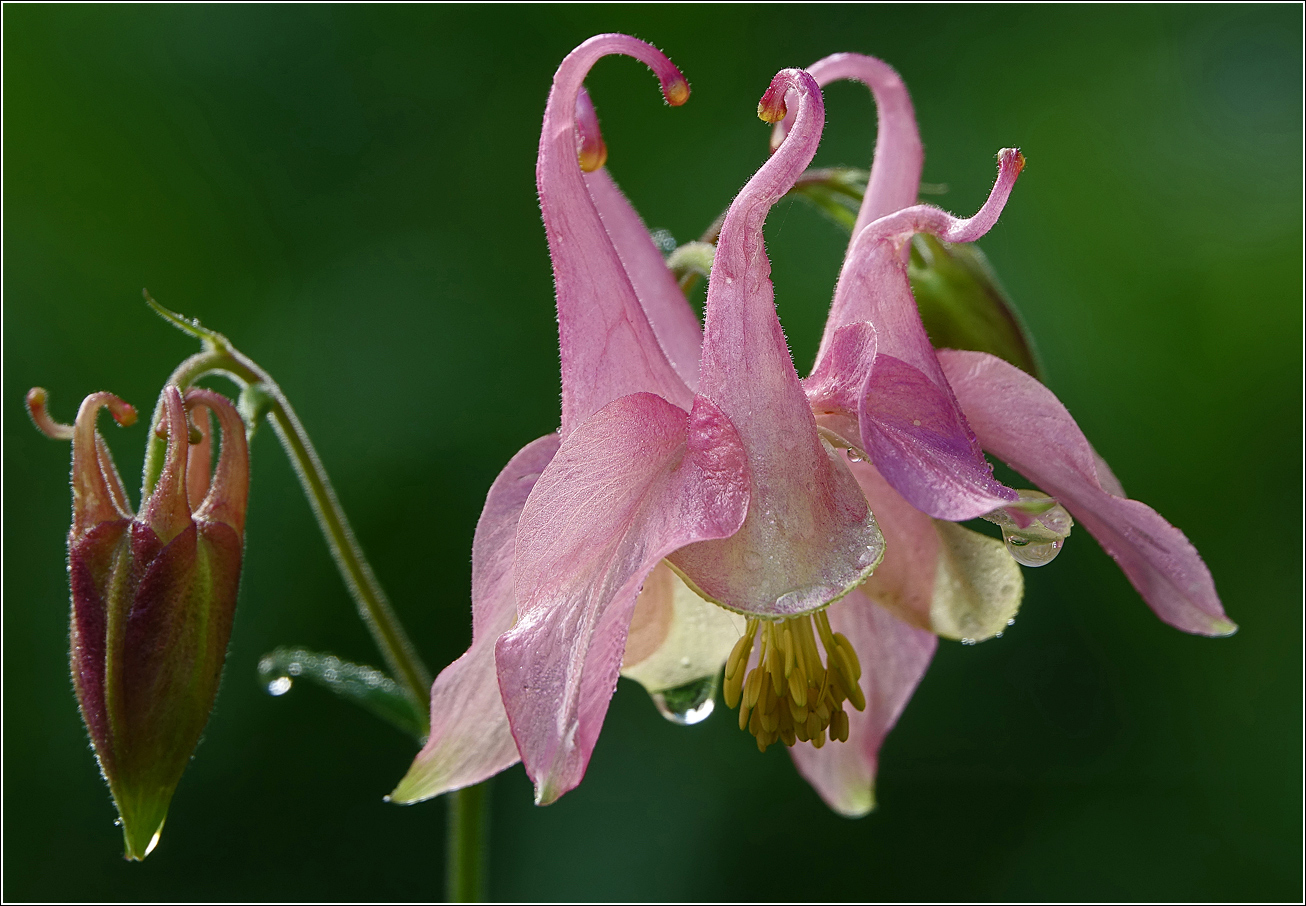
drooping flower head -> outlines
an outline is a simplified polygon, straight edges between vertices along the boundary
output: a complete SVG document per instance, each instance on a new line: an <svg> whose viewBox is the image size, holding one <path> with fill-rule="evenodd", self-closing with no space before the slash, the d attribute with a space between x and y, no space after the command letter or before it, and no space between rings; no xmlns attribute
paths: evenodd
<svg viewBox="0 0 1306 906"><path fill-rule="evenodd" d="M842 54L812 68L779 72L759 103L759 116L777 124L772 155L736 197L720 226L702 329L642 223L605 169L608 152L582 81L592 64L609 52L634 56L654 70L671 104L688 97L687 82L660 52L625 35L601 35L580 46L560 65L546 111L536 175L556 282L563 395L561 430L522 449L491 487L473 548L473 645L433 684L430 739L392 797L411 802L480 781L521 759L543 805L575 786L583 775L620 673L637 678L658 695L671 684L711 676L724 663L725 698L762 749L781 740L791 747L799 768L832 807L851 816L870 810L878 749L932 658L937 634L971 641L998 633L1018 606L1024 586L1012 551L1024 544L1022 562L1047 561L1069 531L1073 490L1063 501L999 484L982 452L1000 420L978 407L979 435L967 420L978 393L957 394L916 312L907 269L909 239L922 231L949 243L972 241L993 226L1025 161L1013 148L999 153L999 176L987 203L969 220L915 203L922 155L907 94L893 70L873 58ZM816 75L866 81L882 106L876 158L813 373L800 381L776 316L762 230L769 208L794 186L812 160L825 119ZM954 524L979 515L1001 523L1008 544ZM1125 567L1145 570L1166 567L1144 551ZM1116 511L1084 491L1099 511L1098 527ZM701 627L691 645L685 626Z"/></svg>
<svg viewBox="0 0 1306 906"><path fill-rule="evenodd" d="M212 391L194 388L184 395L173 385L164 389L158 432L168 440L163 468L137 515L133 514L107 445L95 427L97 414L106 407L121 426L135 422L135 409L110 393L96 393L84 399L73 426L57 424L47 414L45 392L37 387L27 395L33 422L50 437L72 441L73 522L67 539L71 593L70 658L75 691L96 756L119 811L128 859L143 859L157 844L171 797L198 742L216 696L233 620L241 562L248 483L248 458L244 426L232 403ZM221 449L216 466L212 465L211 412L221 428Z"/></svg>

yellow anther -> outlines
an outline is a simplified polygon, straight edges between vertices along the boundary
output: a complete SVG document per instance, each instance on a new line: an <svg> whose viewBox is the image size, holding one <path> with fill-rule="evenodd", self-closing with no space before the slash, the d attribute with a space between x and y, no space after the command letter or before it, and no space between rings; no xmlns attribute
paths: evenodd
<svg viewBox="0 0 1306 906"><path fill-rule="evenodd" d="M734 676L726 678L723 687L723 696L727 706L732 709L736 708L741 704L744 675L744 670L739 670Z"/></svg>
<svg viewBox="0 0 1306 906"><path fill-rule="evenodd" d="M841 633L834 633L834 637L839 649L849 661L852 668L854 680L859 680L862 674L862 670L859 659L853 647L847 638Z"/></svg>
<svg viewBox="0 0 1306 906"><path fill-rule="evenodd" d="M807 701L807 682L805 676L799 671L794 671L788 677L788 684L789 697L795 706L801 707L805 708Z"/></svg>
<svg viewBox="0 0 1306 906"><path fill-rule="evenodd" d="M777 696L781 693L784 679L784 659L774 636L774 630L768 627L769 639L768 637L767 660L766 665L773 689Z"/></svg>
<svg viewBox="0 0 1306 906"><path fill-rule="evenodd" d="M744 703L746 708L756 708L761 693L763 681L763 670L760 666L754 668L749 674L744 689Z"/></svg>
<svg viewBox="0 0 1306 906"><path fill-rule="evenodd" d="M761 725L769 732L775 731L779 725L779 712L777 706L777 700L773 689L765 687L765 704L758 709Z"/></svg>
<svg viewBox="0 0 1306 906"><path fill-rule="evenodd" d="M757 620L751 618L747 622L745 632L735 644L728 659L725 671L725 675L727 679L743 671L747 666L757 628Z"/></svg>
<svg viewBox="0 0 1306 906"><path fill-rule="evenodd" d="M849 719L846 712L840 710L833 715L830 726L830 734L833 739L837 739L841 742L846 742L849 734Z"/></svg>
<svg viewBox="0 0 1306 906"><path fill-rule="evenodd" d="M782 620L749 619L744 633L733 648L725 666L724 696L728 706L740 708L739 725L753 735L761 751L780 741L789 746L806 741L818 749L828 741L847 741L850 722L844 704L863 711L866 699L860 687L861 665L850 641L841 633L834 633L825 612ZM754 667L748 668L754 644L760 645Z"/></svg>

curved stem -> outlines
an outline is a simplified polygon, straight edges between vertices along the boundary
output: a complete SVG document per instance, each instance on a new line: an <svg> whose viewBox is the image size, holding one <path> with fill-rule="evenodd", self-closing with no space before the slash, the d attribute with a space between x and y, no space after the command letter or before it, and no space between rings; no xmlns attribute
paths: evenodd
<svg viewBox="0 0 1306 906"><path fill-rule="evenodd" d="M448 822L446 847L445 888L446 902L485 902L487 892L487 869L490 780L447 794Z"/></svg>
<svg viewBox="0 0 1306 906"><path fill-rule="evenodd" d="M270 421L297 474L333 556L360 613L395 678L417 702L423 715L427 711L432 677L418 655L361 550L314 447L290 403L268 373L237 350L221 335L201 328L189 322L179 323L175 316L168 319L204 341L205 350L181 362L167 382L184 389L203 377L215 373L226 375L246 391L260 392ZM148 496L157 481L162 462L163 442L151 432L147 453L142 499Z"/></svg>

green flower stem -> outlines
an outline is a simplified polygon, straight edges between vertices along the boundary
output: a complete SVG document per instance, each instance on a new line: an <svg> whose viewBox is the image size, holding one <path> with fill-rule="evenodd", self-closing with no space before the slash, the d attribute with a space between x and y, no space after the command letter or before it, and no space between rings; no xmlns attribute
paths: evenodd
<svg viewBox="0 0 1306 906"><path fill-rule="evenodd" d="M168 381L184 390L203 376L218 373L233 379L246 394L257 395L259 411L265 411L281 443L290 458L339 569L363 619L397 682L412 696L424 716L429 706L430 672L422 662L359 547L322 464L308 436L290 404L274 380L262 368L234 348L225 337L163 308L147 296L147 300L162 316L186 332L202 340L205 350L181 362ZM152 431L147 449L142 499L152 491L162 467L165 442ZM247 419L247 430L254 430L258 419ZM151 424L158 424L160 413L157 408Z"/></svg>
<svg viewBox="0 0 1306 906"><path fill-rule="evenodd" d="M485 782L447 794L448 821L446 851L446 902L484 902L487 894L487 867L490 781Z"/></svg>

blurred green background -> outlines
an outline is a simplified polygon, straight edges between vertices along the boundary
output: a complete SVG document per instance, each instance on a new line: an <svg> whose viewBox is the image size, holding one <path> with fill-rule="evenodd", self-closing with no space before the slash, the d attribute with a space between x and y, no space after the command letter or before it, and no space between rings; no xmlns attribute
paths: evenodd
<svg viewBox="0 0 1306 906"><path fill-rule="evenodd" d="M554 67L590 34L625 30L662 46L692 81L691 102L668 110L639 63L605 59L589 80L610 150L609 167L651 226L694 239L766 157L767 132L754 109L773 72L846 49L877 54L899 68L913 94L926 147L925 181L949 186L934 202L968 215L988 193L997 148L1020 145L1030 163L985 249L1033 330L1052 386L1129 490L1183 529L1203 553L1240 634L1222 641L1186 636L1159 623L1088 534L1078 531L1053 566L1028 572L1023 615L1004 638L971 648L947 641L882 753L878 812L852 823L827 812L778 747L761 756L728 716L683 729L663 721L637 685L621 682L584 784L551 808L535 808L520 766L494 783L491 895L503 899L1295 900L1302 895L1301 8L1291 7L102 7L4 7L4 898L9 900L406 900L441 896L444 804L398 808L381 802L415 752L405 737L311 686L271 699L255 682L258 656L287 642L378 663L275 438L258 436L240 607L217 710L174 800L161 845L145 864L125 864L113 808L88 748L67 675L67 449L30 429L21 398L34 383L50 388L54 415L70 420L83 394L109 388L147 411L167 373L195 346L144 307L141 290L227 334L280 381L312 433L372 562L433 669L455 659L468 642L469 548L486 488L516 449L557 426L557 352L549 262L533 184L539 124ZM780 309L801 372L810 366L846 238L802 203L783 202L766 227ZM868 166L875 127L866 90L844 83L828 90L828 129L816 164ZM145 433L103 426L130 486L139 473Z"/></svg>

